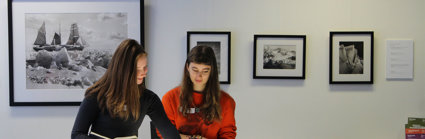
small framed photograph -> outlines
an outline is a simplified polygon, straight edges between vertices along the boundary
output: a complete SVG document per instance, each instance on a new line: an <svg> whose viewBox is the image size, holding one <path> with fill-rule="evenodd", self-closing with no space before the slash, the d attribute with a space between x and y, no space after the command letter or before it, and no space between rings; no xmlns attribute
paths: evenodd
<svg viewBox="0 0 425 139"><path fill-rule="evenodd" d="M373 84L373 31L363 31L361 32L330 32L330 71L330 75L329 80L330 84Z"/></svg>
<svg viewBox="0 0 425 139"><path fill-rule="evenodd" d="M116 48L124 39L131 38L137 40L143 44L143 21L143 0L106 0L74 1L70 0L60 1L50 0L45 2L18 0L8 0L9 50L9 62L10 106L64 106L79 105L84 97L84 92L103 75L106 70Z"/></svg>
<svg viewBox="0 0 425 139"><path fill-rule="evenodd" d="M256 79L305 79L305 65L306 43L306 35L254 35L254 51L253 78Z"/></svg>
<svg viewBox="0 0 425 139"><path fill-rule="evenodd" d="M231 69L230 65L231 65L230 61L231 49L231 33L229 32L223 32L203 31L188 31L187 34L187 53L189 53L190 49L198 45L203 45L211 47L213 49L216 56L217 63L219 75L219 78L220 84L230 84L230 73Z"/></svg>

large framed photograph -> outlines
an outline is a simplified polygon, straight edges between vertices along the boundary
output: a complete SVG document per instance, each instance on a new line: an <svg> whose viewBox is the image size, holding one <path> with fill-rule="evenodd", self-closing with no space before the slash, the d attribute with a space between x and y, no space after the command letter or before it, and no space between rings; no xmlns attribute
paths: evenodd
<svg viewBox="0 0 425 139"><path fill-rule="evenodd" d="M360 31L358 32L330 32L330 71L330 75L329 80L330 84L373 84L373 31Z"/></svg>
<svg viewBox="0 0 425 139"><path fill-rule="evenodd" d="M84 91L95 82L103 75L116 48L124 39L131 38L137 40L143 44L144 40L144 20L143 16L144 4L143 0L138 1L130 0L116 0L60 1L56 2L51 0L47 1L8 0L9 48L9 64L10 106L58 106L79 105L84 97Z"/></svg>
<svg viewBox="0 0 425 139"><path fill-rule="evenodd" d="M219 78L220 84L230 84L230 73L231 69L230 65L231 45L231 33L229 32L222 32L216 31L218 32L210 31L188 31L187 34L187 53L189 53L190 49L198 45L202 45L211 47L213 49L216 56L217 63L219 75Z"/></svg>
<svg viewBox="0 0 425 139"><path fill-rule="evenodd" d="M306 35L254 35L254 39L253 78L256 79L305 79L305 71L306 39Z"/></svg>

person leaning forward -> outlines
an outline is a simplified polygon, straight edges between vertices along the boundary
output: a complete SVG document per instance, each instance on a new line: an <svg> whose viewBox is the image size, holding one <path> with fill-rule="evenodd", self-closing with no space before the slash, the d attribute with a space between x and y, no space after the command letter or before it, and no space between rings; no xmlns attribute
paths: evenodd
<svg viewBox="0 0 425 139"><path fill-rule="evenodd" d="M97 82L86 90L84 98L80 106L71 134L71 139L80 139L97 138L106 139L110 138L123 139L137 138L139 128L143 120L145 115L148 115L159 131L166 139L180 139L179 133L171 123L167 117L162 104L158 96L153 92L145 88L142 83L147 72L147 54L139 43L132 39L127 39L120 44L113 55L106 72Z"/></svg>

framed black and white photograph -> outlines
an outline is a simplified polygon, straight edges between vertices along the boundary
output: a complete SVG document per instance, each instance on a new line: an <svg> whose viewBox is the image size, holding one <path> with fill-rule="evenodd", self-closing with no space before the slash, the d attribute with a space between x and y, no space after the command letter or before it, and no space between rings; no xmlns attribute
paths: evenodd
<svg viewBox="0 0 425 139"><path fill-rule="evenodd" d="M330 75L329 80L330 84L373 84L373 32L369 31L357 32L330 32Z"/></svg>
<svg viewBox="0 0 425 139"><path fill-rule="evenodd" d="M230 67L231 37L231 33L229 32L219 32L193 31L188 31L187 34L187 53L189 53L190 49L198 45L202 45L211 47L213 49L216 56L217 63L219 75L219 80L221 84L230 84Z"/></svg>
<svg viewBox="0 0 425 139"><path fill-rule="evenodd" d="M143 17L143 0L138 1L130 0L118 0L114 1L108 0L84 1L50 1L36 2L20 0L9 0L8 6L9 14L9 40L10 106L32 106L79 105L84 96L85 90L98 80L105 72L116 48L122 41L128 38L137 39L142 45L144 40Z"/></svg>
<svg viewBox="0 0 425 139"><path fill-rule="evenodd" d="M306 35L254 35L254 39L253 78L256 79L305 79L305 66L306 44Z"/></svg>

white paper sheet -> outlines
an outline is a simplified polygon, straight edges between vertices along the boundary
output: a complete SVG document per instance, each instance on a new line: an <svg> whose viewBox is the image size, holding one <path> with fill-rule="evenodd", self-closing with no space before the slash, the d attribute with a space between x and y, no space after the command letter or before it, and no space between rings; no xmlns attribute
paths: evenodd
<svg viewBox="0 0 425 139"><path fill-rule="evenodd" d="M387 49L387 53L386 68L387 66L386 75L387 79L413 79L413 48L413 40L387 40L386 43Z"/></svg>

